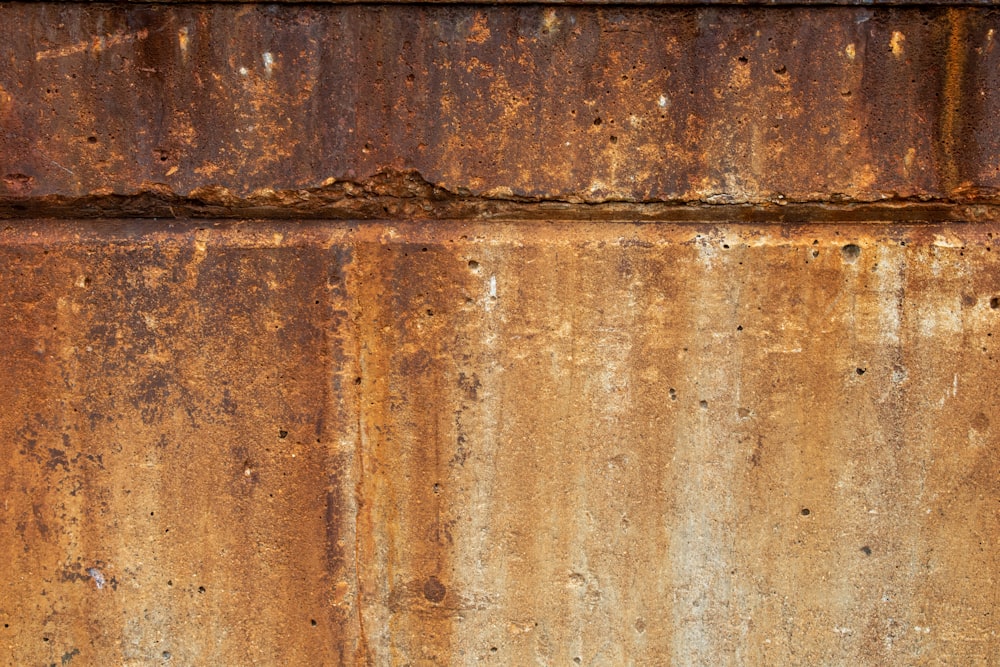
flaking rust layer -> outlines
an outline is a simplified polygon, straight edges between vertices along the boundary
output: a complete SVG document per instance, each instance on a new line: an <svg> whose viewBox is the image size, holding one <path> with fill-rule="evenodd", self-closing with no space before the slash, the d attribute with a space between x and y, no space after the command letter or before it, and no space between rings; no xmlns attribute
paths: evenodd
<svg viewBox="0 0 1000 667"><path fill-rule="evenodd" d="M593 223L190 223L22 221L0 232L0 308L5 350L0 359L0 561L0 645L4 664L309 664L313 665L562 664L994 664L1000 649L997 597L1000 473L996 422L1000 264L994 225L692 225Z"/></svg>

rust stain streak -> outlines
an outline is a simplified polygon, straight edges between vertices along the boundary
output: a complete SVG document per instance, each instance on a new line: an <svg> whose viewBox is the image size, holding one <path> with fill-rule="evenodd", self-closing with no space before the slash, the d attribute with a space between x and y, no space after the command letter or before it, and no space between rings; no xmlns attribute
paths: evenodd
<svg viewBox="0 0 1000 667"><path fill-rule="evenodd" d="M367 373L364 344L365 336L358 335L355 342L354 352L356 377L354 387L356 399L357 421L356 446L354 454L354 463L356 478L354 488L356 513L355 520L354 564L355 584L355 615L358 628L358 646L355 655L355 664L360 666L373 664L366 629L365 611L374 592L363 573L368 571L366 566L372 562L375 553L374 542L375 526L373 522L365 451L370 445L370 426L366 419L370 407L365 403L364 379ZM345 277L351 290L359 292L363 284L354 279L358 272L349 268ZM362 324L360 310L355 307L350 315L356 327ZM352 265L358 261L357 254L353 254Z"/></svg>
<svg viewBox="0 0 1000 667"><path fill-rule="evenodd" d="M940 141L942 160L942 178L945 192L953 192L962 185L959 162L964 157L958 153L961 139L964 129L962 124L963 82L966 70L967 44L966 14L956 7L949 7L946 14L949 27L942 98Z"/></svg>

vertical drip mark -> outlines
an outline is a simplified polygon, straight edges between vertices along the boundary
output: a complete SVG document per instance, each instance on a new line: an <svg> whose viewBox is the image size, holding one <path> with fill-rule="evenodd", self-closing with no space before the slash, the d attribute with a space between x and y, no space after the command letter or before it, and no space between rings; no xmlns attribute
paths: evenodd
<svg viewBox="0 0 1000 667"><path fill-rule="evenodd" d="M365 628L364 607L366 603L365 592L368 583L362 579L362 562L368 561L362 551L361 537L364 536L367 554L375 549L367 544L372 534L372 524L365 486L366 479L364 461L365 437L365 423L363 401L365 395L360 383L356 383L357 388L355 396L357 415L356 449L354 455L354 461L356 478L355 483L354 567L355 599L358 639L357 651L355 657L356 664L365 664L371 660L368 649L368 642ZM358 379L362 377L364 362L362 356L365 352L358 336L358 342L355 350L356 356L356 368L359 372Z"/></svg>
<svg viewBox="0 0 1000 667"><path fill-rule="evenodd" d="M940 156L940 170L943 188L950 194L961 185L958 164L959 135L962 130L961 116L963 81L966 65L966 29L964 12L957 8L952 7L947 10L947 21L949 29L942 97L939 144Z"/></svg>
<svg viewBox="0 0 1000 667"><path fill-rule="evenodd" d="M345 299L354 310L352 320L354 340L354 407L357 419L356 425L354 459L354 579L355 588L354 599L358 636L354 659L356 665L367 665L373 662L366 630L365 608L371 592L366 568L374 567L374 533L368 475L365 464L365 451L369 448L368 435L369 425L367 407L364 402L367 395L364 378L369 372L366 362L367 347L364 342L370 339L367 323L362 316L364 301L367 294L363 291L359 277L364 267L365 254L359 257L359 245L354 245L351 250L351 262L344 267Z"/></svg>

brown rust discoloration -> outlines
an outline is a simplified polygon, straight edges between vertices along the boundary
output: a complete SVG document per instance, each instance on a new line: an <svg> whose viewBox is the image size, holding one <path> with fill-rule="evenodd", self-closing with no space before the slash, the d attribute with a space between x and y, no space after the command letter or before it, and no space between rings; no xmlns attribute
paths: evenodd
<svg viewBox="0 0 1000 667"><path fill-rule="evenodd" d="M1000 25L996 11L977 8L630 8L535 6L352 6L172 5L134 7L16 4L2 7L0 94L0 175L5 196L76 196L170 192L185 198L218 186L243 199L260 190L284 192L320 188L332 178L362 181L384 169L415 170L433 184L458 194L582 201L667 201L727 203L995 196L1000 180L995 167L998 148L997 57L992 35Z"/></svg>
<svg viewBox="0 0 1000 667"><path fill-rule="evenodd" d="M454 548L448 499L444 449L449 444L443 433L451 417L442 384L450 375L436 371L449 341L434 328L435 322L448 322L448 309L435 300L435 283L448 279L435 273L435 256L424 255L423 269L401 275L399 258L428 250L376 237L357 244L355 320L360 334L359 345L362 441L359 463L364 471L365 525L372 531L364 537L364 562L372 564L367 573L369 595L365 618L371 658L376 663L444 664L450 660L451 652L451 619L456 593L448 591L453 579L450 554Z"/></svg>
<svg viewBox="0 0 1000 667"><path fill-rule="evenodd" d="M959 151L962 124L961 105L967 58L966 49L967 31L965 25L965 15L950 8L947 13L949 31L948 29L947 56L942 94L940 126L940 157L943 179L949 191L956 191L961 184L959 173L959 163L962 158Z"/></svg>
<svg viewBox="0 0 1000 667"><path fill-rule="evenodd" d="M78 649L81 663L148 663L168 652L180 661L409 664L573 662L584 664L709 661L727 664L953 661L977 665L997 653L995 537L1000 533L998 442L992 419L1000 277L996 224L719 225L412 222L98 223L24 222L1 232L3 327L8 341L2 371L3 510L0 549L11 568L0 601L4 643L16 664L50 662Z"/></svg>
<svg viewBox="0 0 1000 667"><path fill-rule="evenodd" d="M799 7L839 5L844 6L861 6L870 8L880 6L933 6L937 5L952 6L963 6L992 5L991 0L779 0L554 0L545 4L579 6L595 5L600 6L606 4L643 7L650 6L693 6L698 7L714 5L749 7L791 5ZM388 5L401 4L460 5L485 6L490 5L528 5L537 4L537 0L495 0L488 3L481 0L472 3L467 0L389 0L378 4ZM124 0L120 4L156 4L169 5L200 4L202 0ZM243 5L262 4L297 4L301 0L217 0L217 2L226 2ZM357 0L314 0L314 4L351 4Z"/></svg>
<svg viewBox="0 0 1000 667"><path fill-rule="evenodd" d="M1000 532L995 329L1000 316L998 66L994 37L1000 12L970 7L716 7L670 7L272 4L0 5L0 324L6 347L0 358L0 559L0 646L13 664L256 664L363 665L516 664L987 664L999 653L995 543Z"/></svg>
<svg viewBox="0 0 1000 667"><path fill-rule="evenodd" d="M0 601L6 655L11 664L49 664L76 650L80 664L153 664L167 656L186 664L332 664L352 654L353 616L349 604L333 600L335 587L353 568L352 497L337 442L353 425L344 421L335 382L346 336L340 296L328 287L328 274L341 271L342 256L321 246L268 242L251 250L231 246L219 235L189 227L156 242L126 230L116 239L80 243L58 233L40 244L1 241L4 325L2 446L4 539L0 543L6 567Z"/></svg>

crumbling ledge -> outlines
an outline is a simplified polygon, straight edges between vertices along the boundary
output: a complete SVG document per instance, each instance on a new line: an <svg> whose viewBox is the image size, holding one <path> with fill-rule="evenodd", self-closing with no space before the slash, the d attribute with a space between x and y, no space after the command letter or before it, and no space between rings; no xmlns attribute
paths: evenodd
<svg viewBox="0 0 1000 667"><path fill-rule="evenodd" d="M319 188L275 191L261 190L242 198L221 187L200 188L187 195L178 195L159 183L133 194L95 194L83 196L0 197L0 219L56 218L77 219L216 219L445 220L535 220L717 222L928 222L932 223L1000 220L1000 201L995 197L971 197L947 200L908 198L869 202L838 199L791 201L781 198L757 204L723 204L700 201L611 201L589 202L548 198L478 196L456 193L427 182L418 172L384 170L363 181L333 180Z"/></svg>

